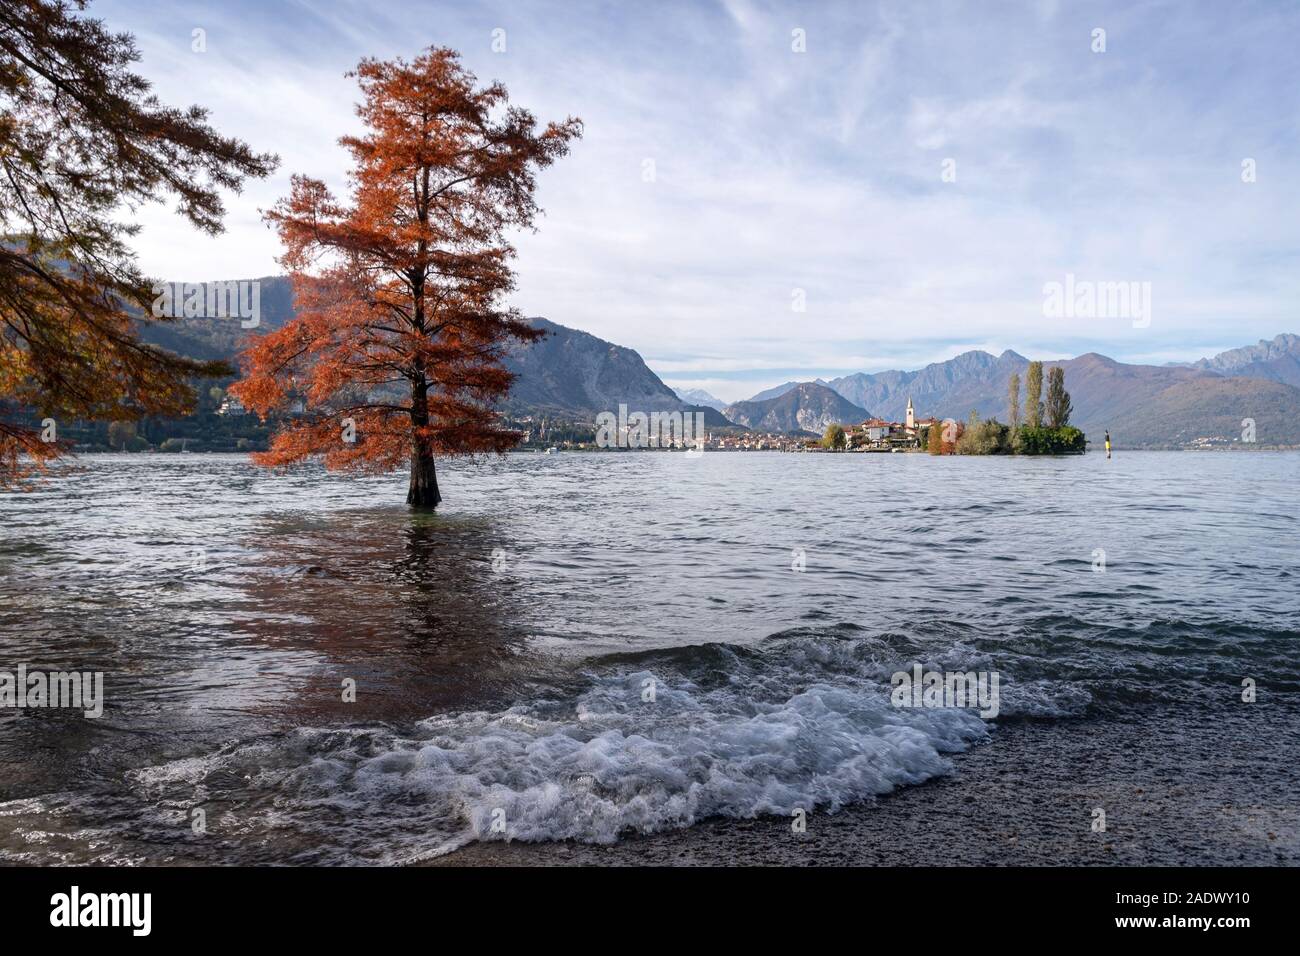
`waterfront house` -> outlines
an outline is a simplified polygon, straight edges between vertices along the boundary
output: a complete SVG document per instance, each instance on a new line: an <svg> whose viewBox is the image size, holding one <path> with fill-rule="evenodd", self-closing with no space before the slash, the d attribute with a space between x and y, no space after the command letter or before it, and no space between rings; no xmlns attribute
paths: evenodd
<svg viewBox="0 0 1300 956"><path fill-rule="evenodd" d="M880 418L869 419L860 426L869 446L877 449L891 447L918 447L921 429L937 422L936 418L917 419L911 400L909 397L904 422L887 421Z"/></svg>

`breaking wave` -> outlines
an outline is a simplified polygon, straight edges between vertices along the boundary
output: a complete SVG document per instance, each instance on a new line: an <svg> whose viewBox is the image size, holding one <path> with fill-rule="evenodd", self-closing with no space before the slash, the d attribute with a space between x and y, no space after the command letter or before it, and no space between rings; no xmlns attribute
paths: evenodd
<svg viewBox="0 0 1300 956"><path fill-rule="evenodd" d="M970 709L895 709L889 700L889 676L903 665L880 639L813 639L797 637L780 640L761 651L713 645L611 658L584 675L577 688L496 712L460 712L432 717L405 728L306 729L133 773L134 781L156 805L173 802L178 812L198 799L252 808L258 801L225 801L222 794L232 788L270 795L256 811L231 810L209 822L216 833L290 830L302 839L294 863L407 863L451 851L473 840L566 840L609 844L626 834L686 827L712 816L747 818L844 807L948 772L948 755L987 738L990 726ZM1003 714L1059 715L1087 706L1087 693L1040 681L1003 687ZM947 664L975 669L983 656L949 653Z"/></svg>

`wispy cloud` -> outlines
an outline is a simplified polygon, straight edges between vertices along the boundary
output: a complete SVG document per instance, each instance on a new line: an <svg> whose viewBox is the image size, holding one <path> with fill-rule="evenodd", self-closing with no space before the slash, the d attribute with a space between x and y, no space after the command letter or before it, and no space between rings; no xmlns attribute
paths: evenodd
<svg viewBox="0 0 1300 956"><path fill-rule="evenodd" d="M346 159L336 137L354 128L355 85L342 75L364 56L412 55L430 42L455 46L482 79L498 79L542 119L582 115L588 132L573 154L541 177L541 231L519 237L519 307L638 349L664 375L734 399L781 380L914 366L949 357L971 342L1046 357L1095 350L1130 360L1188 359L1297 327L1299 202L1292 183L1300 131L1300 68L1289 47L1300 26L1300 7L1255 2L1226 11L1217 3L982 4L852 3L785 6L751 0L643 5L548 3L238 3L99 0L93 12L140 36L144 70L167 101L209 105L218 126L284 158L281 174L230 200L229 231L217 239L198 238L164 208L142 212L141 259L150 272L172 278L261 275L276 271L278 248L257 214L286 191L289 173L308 172L343 188ZM1043 285L1068 273L1099 281L1150 281L1154 305L1150 328L1113 320L1048 320L1043 313ZM207 53L191 52L191 30L207 29ZM507 52L491 52L495 28L506 29ZM1093 29L1106 29L1106 53L1091 50ZM1256 160L1257 182L1242 182L1241 162ZM806 53L791 49L794 29L805 31Z"/></svg>

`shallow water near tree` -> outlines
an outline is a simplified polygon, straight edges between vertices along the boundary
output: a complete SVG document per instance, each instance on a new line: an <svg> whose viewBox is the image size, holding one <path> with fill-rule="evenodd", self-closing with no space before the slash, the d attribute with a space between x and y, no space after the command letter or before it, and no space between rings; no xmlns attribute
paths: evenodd
<svg viewBox="0 0 1300 956"><path fill-rule="evenodd" d="M0 710L0 858L12 862L417 862L484 840L614 842L640 832L685 831L713 818L789 818L792 810L869 812L873 798L951 774L953 754L969 765L997 746L1000 729L1030 720L1067 739L1096 721L1167 718L1171 707L1198 732L1226 713L1294 742L1300 734L1297 453L1123 453L1054 459L735 453L561 453L439 463L443 505L432 515L405 507L405 475L355 480L314 470L274 476L229 455L86 456L82 472L0 500L0 667L103 672L105 712L97 721L70 710ZM969 710L890 707L890 675L918 664L940 670L995 671L1001 676L1000 716L985 722ZM1294 776L1294 753L1279 753L1276 774ZM1259 687L1255 703L1240 701L1245 678ZM1134 749L1133 767L1158 758Z"/></svg>

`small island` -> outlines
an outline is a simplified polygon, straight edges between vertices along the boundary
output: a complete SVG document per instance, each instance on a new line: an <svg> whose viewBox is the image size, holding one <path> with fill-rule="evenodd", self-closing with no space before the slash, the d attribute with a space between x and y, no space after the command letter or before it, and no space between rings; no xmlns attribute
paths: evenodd
<svg viewBox="0 0 1300 956"><path fill-rule="evenodd" d="M1030 362L1026 376L1023 422L1021 417L1020 376L1012 373L1008 383L1008 424L993 418L982 420L973 409L965 423L934 418L917 419L909 397L905 422L889 422L874 417L856 426L829 424L816 447L830 451L890 452L925 451L935 456L952 454L983 455L1000 454L1033 455L1083 454L1088 443L1083 432L1069 424L1072 402L1065 385L1064 369L1058 366L1049 369L1046 401L1043 400L1043 362Z"/></svg>

